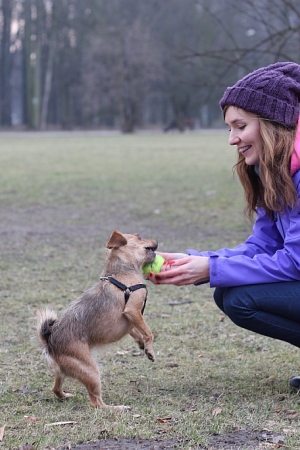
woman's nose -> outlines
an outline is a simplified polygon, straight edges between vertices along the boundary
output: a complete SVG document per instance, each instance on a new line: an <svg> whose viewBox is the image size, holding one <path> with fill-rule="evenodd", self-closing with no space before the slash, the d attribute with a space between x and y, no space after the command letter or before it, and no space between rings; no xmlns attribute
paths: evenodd
<svg viewBox="0 0 300 450"><path fill-rule="evenodd" d="M229 145L236 145L238 143L239 139L237 135L235 133L231 131L230 133L228 143L229 141Z"/></svg>

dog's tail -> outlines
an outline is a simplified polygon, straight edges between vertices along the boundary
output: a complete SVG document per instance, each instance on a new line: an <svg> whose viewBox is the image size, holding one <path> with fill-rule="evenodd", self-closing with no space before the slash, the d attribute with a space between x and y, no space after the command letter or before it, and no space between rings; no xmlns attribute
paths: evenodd
<svg viewBox="0 0 300 450"><path fill-rule="evenodd" d="M48 345L49 339L51 335L53 327L57 319L57 315L53 310L47 309L43 309L45 310L39 310L36 312L37 320L37 331L40 342L44 348L48 350Z"/></svg>

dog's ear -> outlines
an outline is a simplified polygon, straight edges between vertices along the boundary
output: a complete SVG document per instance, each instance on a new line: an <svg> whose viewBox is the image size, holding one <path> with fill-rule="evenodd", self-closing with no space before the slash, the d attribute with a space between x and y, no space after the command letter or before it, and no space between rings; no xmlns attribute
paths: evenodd
<svg viewBox="0 0 300 450"><path fill-rule="evenodd" d="M127 240L126 239L120 232L115 230L110 237L110 238L106 246L109 249L115 248L119 248L126 245L127 244Z"/></svg>

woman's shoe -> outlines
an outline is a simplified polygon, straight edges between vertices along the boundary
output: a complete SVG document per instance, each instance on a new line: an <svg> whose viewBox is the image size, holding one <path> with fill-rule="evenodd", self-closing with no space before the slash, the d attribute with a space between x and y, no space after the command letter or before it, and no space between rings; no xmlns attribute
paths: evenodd
<svg viewBox="0 0 300 450"><path fill-rule="evenodd" d="M296 376L290 379L290 387L294 389L300 390L300 376Z"/></svg>

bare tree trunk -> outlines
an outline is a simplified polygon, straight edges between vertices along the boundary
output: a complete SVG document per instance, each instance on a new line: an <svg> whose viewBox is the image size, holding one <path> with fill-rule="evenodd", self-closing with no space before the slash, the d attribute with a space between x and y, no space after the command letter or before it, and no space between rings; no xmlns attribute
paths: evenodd
<svg viewBox="0 0 300 450"><path fill-rule="evenodd" d="M29 128L38 129L40 122L40 60L41 56L40 53L41 47L40 30L39 30L41 18L41 5L39 1L33 0L27 0L24 2L25 14L25 25L24 48L25 74L25 95L27 108L26 109L26 117ZM35 9L35 15L31 11Z"/></svg>
<svg viewBox="0 0 300 450"><path fill-rule="evenodd" d="M10 83L11 67L10 39L11 16L12 10L11 0L7 0L2 3L3 27L1 42L1 50L0 73L0 116L1 116L0 120L2 125L7 126L11 126L11 87Z"/></svg>
<svg viewBox="0 0 300 450"><path fill-rule="evenodd" d="M44 93L42 101L40 130L46 130L47 126L48 107L51 91L53 70L54 66L55 55L56 45L56 10L55 5L53 2L52 17L52 26L51 35L48 58L45 78Z"/></svg>
<svg viewBox="0 0 300 450"><path fill-rule="evenodd" d="M121 129L123 133L133 133L136 125L136 99L134 93L134 88L132 80L129 73L128 58L126 50L124 48L123 67L122 65L121 82L120 108L121 120Z"/></svg>
<svg viewBox="0 0 300 450"><path fill-rule="evenodd" d="M133 98L129 98L125 95L123 99L121 101L121 129L123 133L133 133L136 125L136 109Z"/></svg>
<svg viewBox="0 0 300 450"><path fill-rule="evenodd" d="M34 33L36 38L33 42L33 53L30 55L35 55L35 57L32 61L32 69L33 87L32 110L32 124L34 129L39 129L40 125L41 98L41 33L42 11L42 7L41 2L37 0L35 4L36 10L36 18L33 22L34 28Z"/></svg>
<svg viewBox="0 0 300 450"><path fill-rule="evenodd" d="M33 97L32 88L31 63L30 57L31 53L31 1L27 0L24 4L25 18L25 24L24 43L23 48L24 46L24 84L25 110L25 120L29 128L33 127L32 126L32 95Z"/></svg>

